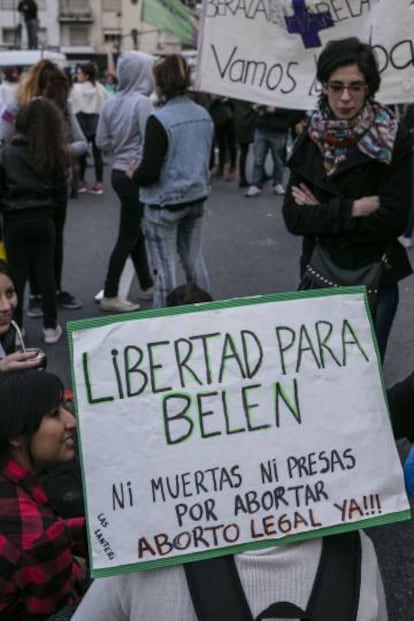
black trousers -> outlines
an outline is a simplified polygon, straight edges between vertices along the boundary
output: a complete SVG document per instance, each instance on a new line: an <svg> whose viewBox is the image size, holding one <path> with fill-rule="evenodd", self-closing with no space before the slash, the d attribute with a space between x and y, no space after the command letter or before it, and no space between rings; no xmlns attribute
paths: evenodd
<svg viewBox="0 0 414 621"><path fill-rule="evenodd" d="M92 152L94 164L96 182L101 184L103 177L103 164L102 153L100 149L96 146L95 139L95 135L87 137L88 142L92 144ZM85 181L85 176L87 165L87 154L85 154L79 157L80 180Z"/></svg>
<svg viewBox="0 0 414 621"><path fill-rule="evenodd" d="M54 267L55 235L55 224L51 215L36 215L36 209L32 215L29 210L24 210L21 214L5 215L4 222L4 236L8 263L15 281L18 304L15 314L15 318L19 326L22 326L22 308L25 285L29 278L29 274L33 274L43 301L43 323L45 328L55 328L57 321L56 290Z"/></svg>
<svg viewBox="0 0 414 621"><path fill-rule="evenodd" d="M110 258L104 290L105 297L116 297L118 293L119 280L127 258L131 257L141 288L146 289L152 286L153 282L149 267L142 224L143 206L139 200L139 189L135 182L128 178L124 171L113 170L111 178L112 185L121 202L121 208L118 233L118 237Z"/></svg>

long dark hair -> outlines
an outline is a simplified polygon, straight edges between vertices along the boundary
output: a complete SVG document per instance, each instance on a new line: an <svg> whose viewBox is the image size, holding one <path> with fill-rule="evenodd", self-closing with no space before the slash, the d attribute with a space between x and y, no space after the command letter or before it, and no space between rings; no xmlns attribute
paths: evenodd
<svg viewBox="0 0 414 621"><path fill-rule="evenodd" d="M24 369L0 374L0 455L9 453L10 447L10 440L23 435L27 449L29 448L31 438L38 429L44 416L63 403L64 388L60 379L55 375L46 371L40 372L35 369Z"/></svg>
<svg viewBox="0 0 414 621"><path fill-rule="evenodd" d="M87 76L87 78L91 83L95 85L96 79L96 66L91 62L87 62L87 63L79 65L79 69L81 70L83 74Z"/></svg>
<svg viewBox="0 0 414 621"><path fill-rule="evenodd" d="M17 131L25 136L28 142L29 156L34 169L40 176L45 177L58 173L64 175L69 159L67 144L66 126L62 112L53 102L43 97L34 97L27 105L23 105L17 113L15 125Z"/></svg>

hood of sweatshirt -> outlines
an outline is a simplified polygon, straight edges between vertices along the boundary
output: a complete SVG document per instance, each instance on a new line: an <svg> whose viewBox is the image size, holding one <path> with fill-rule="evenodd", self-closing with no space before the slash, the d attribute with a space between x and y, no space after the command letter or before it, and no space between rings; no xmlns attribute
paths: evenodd
<svg viewBox="0 0 414 621"><path fill-rule="evenodd" d="M137 92L148 96L154 91L154 83L152 69L154 60L154 56L138 51L129 51L123 53L118 60L117 66L118 92L122 92L124 95L128 93Z"/></svg>

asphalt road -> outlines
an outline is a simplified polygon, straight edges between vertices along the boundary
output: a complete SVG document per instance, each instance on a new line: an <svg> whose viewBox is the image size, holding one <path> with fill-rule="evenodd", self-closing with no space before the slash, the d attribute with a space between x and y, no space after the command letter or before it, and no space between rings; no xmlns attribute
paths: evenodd
<svg viewBox="0 0 414 621"><path fill-rule="evenodd" d="M272 194L269 185L259 197L247 199L235 183L214 182L205 220L205 253L212 284L212 294L215 300L291 290L297 287L300 240L286 232L281 215L281 198ZM78 311L64 311L59 314L63 327L68 320L95 316L102 314L93 299L96 291L102 287L109 255L117 232L118 204L107 182L107 190L104 196L83 195L70 201L67 220L63 287L83 299L83 308ZM377 549L386 589L390 621L414 621L414 529L411 521L369 530ZM389 344L384 367L385 382L387 386L404 377L414 368L414 351L413 308L414 276L402 281L400 288L401 301ZM49 368L60 376L67 386L71 385L70 363L66 335L58 345L44 346L40 341L41 323L37 320L26 319L27 345L43 347L47 352ZM404 455L409 448L407 442L399 442L400 455ZM150 308L150 303L143 303L142 308ZM135 283L130 293L133 299Z"/></svg>

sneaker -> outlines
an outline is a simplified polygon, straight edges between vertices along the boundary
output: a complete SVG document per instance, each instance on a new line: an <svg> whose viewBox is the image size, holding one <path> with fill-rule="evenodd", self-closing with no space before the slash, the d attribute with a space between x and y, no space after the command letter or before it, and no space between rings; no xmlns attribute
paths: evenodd
<svg viewBox="0 0 414 621"><path fill-rule="evenodd" d="M64 291L58 291L56 295L56 301L59 308L72 310L81 309L82 305L81 301L68 292Z"/></svg>
<svg viewBox="0 0 414 621"><path fill-rule="evenodd" d="M251 185L245 194L246 197L252 197L256 196L261 193L261 189L258 187L254 185Z"/></svg>
<svg viewBox="0 0 414 621"><path fill-rule="evenodd" d="M62 335L62 329L60 325L59 324L54 328L43 328L43 341L47 344L53 344L58 342Z"/></svg>
<svg viewBox="0 0 414 621"><path fill-rule="evenodd" d="M94 301L97 303L99 303L104 297L104 289L102 289L98 291L94 297Z"/></svg>
<svg viewBox="0 0 414 621"><path fill-rule="evenodd" d="M137 295L138 298L142 300L151 300L153 297L154 290L152 286L151 287L139 291Z"/></svg>
<svg viewBox="0 0 414 621"><path fill-rule="evenodd" d="M86 182L84 181L79 181L78 185L77 186L77 193L79 194L86 193L88 190L88 186Z"/></svg>
<svg viewBox="0 0 414 621"><path fill-rule="evenodd" d="M278 195L283 195L285 194L285 190L283 186L280 184L276 184L273 188L274 193Z"/></svg>
<svg viewBox="0 0 414 621"><path fill-rule="evenodd" d="M398 236L398 240L401 245L405 248L411 248L413 245L413 241L411 237L408 237L403 235L399 237Z"/></svg>
<svg viewBox="0 0 414 621"><path fill-rule="evenodd" d="M89 193L96 195L101 195L105 192L101 183L96 183L92 185L89 190Z"/></svg>
<svg viewBox="0 0 414 621"><path fill-rule="evenodd" d="M100 308L105 311L122 312L128 312L135 311L140 309L140 305L138 303L134 303L128 300L117 297L107 298L104 297L100 303Z"/></svg>
<svg viewBox="0 0 414 621"><path fill-rule="evenodd" d="M27 315L32 318L41 318L43 315L42 300L40 295L30 295L28 303Z"/></svg>

